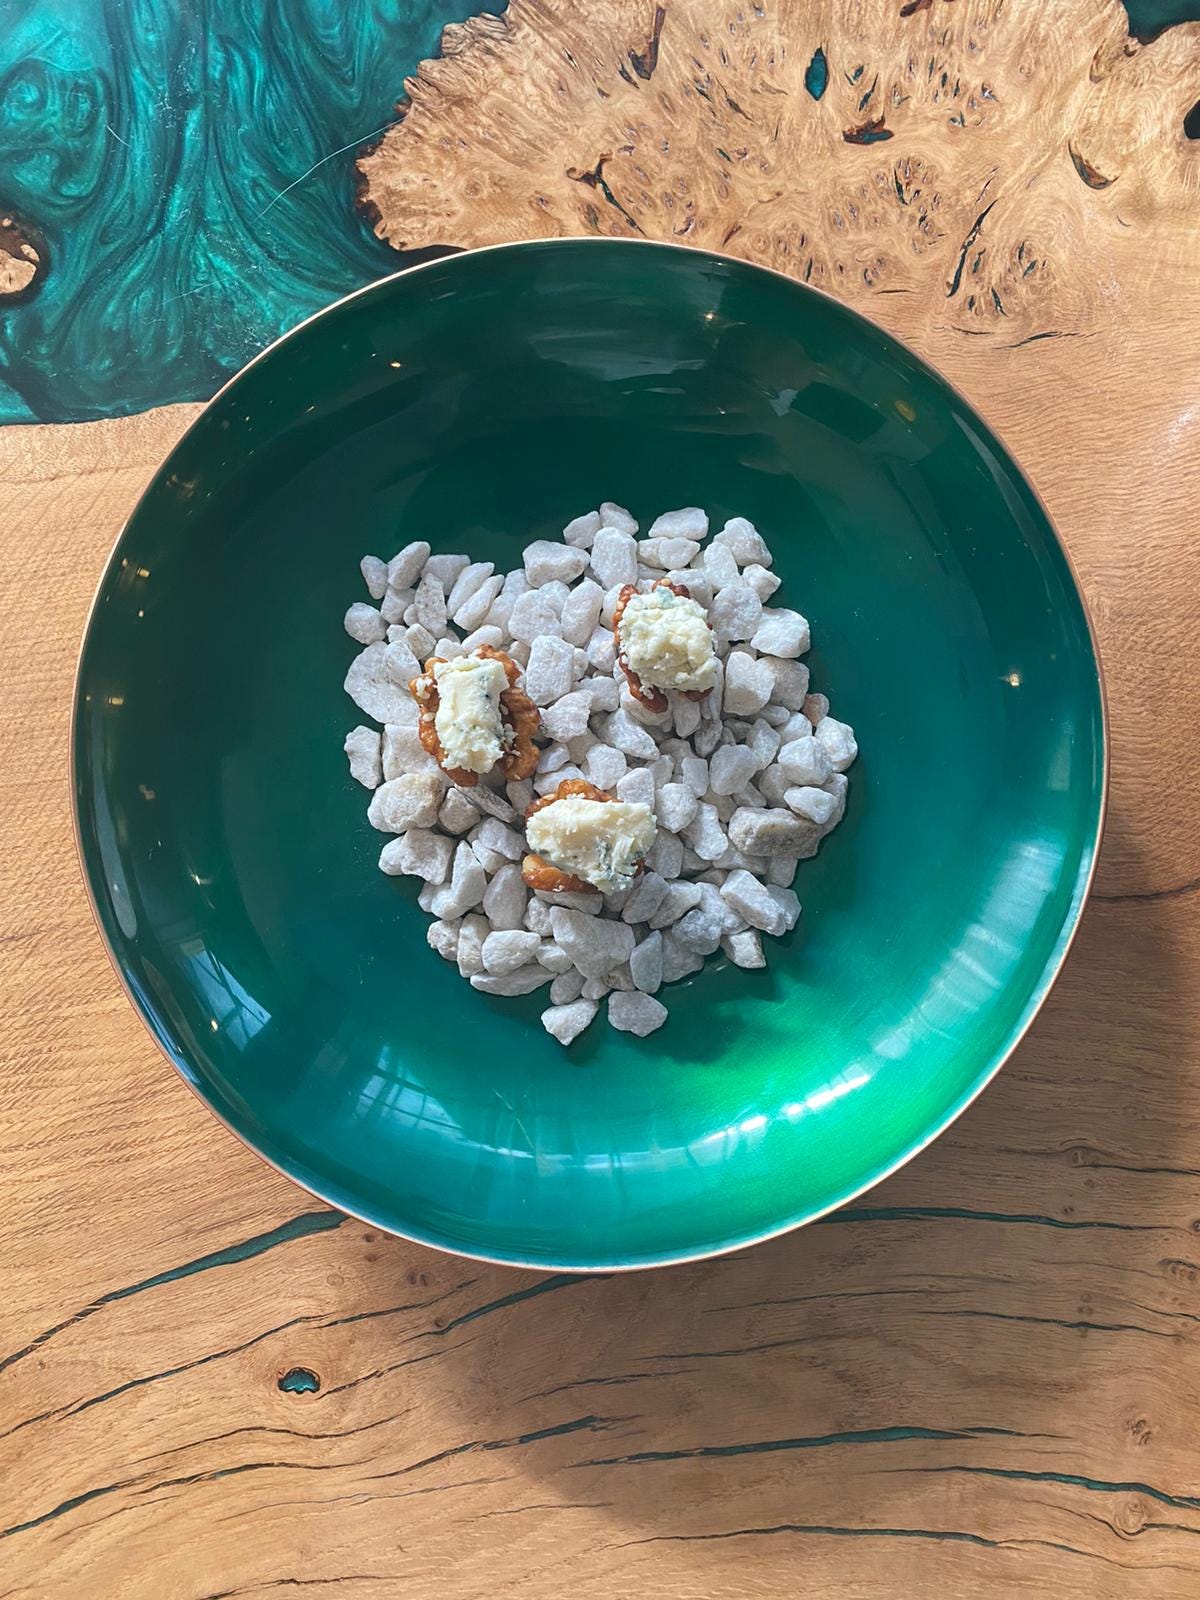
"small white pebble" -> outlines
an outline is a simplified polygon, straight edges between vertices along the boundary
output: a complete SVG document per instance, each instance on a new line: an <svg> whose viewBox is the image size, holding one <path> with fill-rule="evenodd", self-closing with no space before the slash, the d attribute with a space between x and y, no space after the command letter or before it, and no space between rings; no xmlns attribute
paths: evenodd
<svg viewBox="0 0 1200 1600"><path fill-rule="evenodd" d="M436 635L418 623L414 623L405 628L404 639L410 649L420 662L424 662L432 652L436 639Z"/></svg>
<svg viewBox="0 0 1200 1600"><path fill-rule="evenodd" d="M761 969L766 965L759 932L754 929L748 929L722 937L721 945L731 962L744 969Z"/></svg>
<svg viewBox="0 0 1200 1600"><path fill-rule="evenodd" d="M415 541L403 547L387 564L387 580L389 588L400 589L415 586L430 554L430 545L424 541Z"/></svg>
<svg viewBox="0 0 1200 1600"><path fill-rule="evenodd" d="M708 610L708 619L717 638L725 642L748 641L759 627L763 609L761 600L749 585L739 582L724 587L715 596Z"/></svg>
<svg viewBox="0 0 1200 1600"><path fill-rule="evenodd" d="M610 1024L617 1030L630 1032L639 1037L644 1037L661 1027L667 1018L667 1008L649 994L634 991L613 993L608 998L608 1016Z"/></svg>
<svg viewBox="0 0 1200 1600"><path fill-rule="evenodd" d="M604 597L604 590L593 579L585 579L572 589L563 603L560 618L560 631L563 638L577 647L586 648L597 625Z"/></svg>
<svg viewBox="0 0 1200 1600"><path fill-rule="evenodd" d="M502 974L481 973L471 977L471 985L482 992L498 996L511 996L529 993L551 981L551 973L538 963L533 962L510 973Z"/></svg>
<svg viewBox="0 0 1200 1600"><path fill-rule="evenodd" d="M655 805L656 816L659 826L675 834L690 824L696 815L698 798L694 790L685 783L672 783L663 786L658 792Z"/></svg>
<svg viewBox="0 0 1200 1600"><path fill-rule="evenodd" d="M811 736L790 741L781 747L778 757L778 764L789 781L790 785L800 786L819 785L829 778L833 770L831 755L824 742Z"/></svg>
<svg viewBox="0 0 1200 1600"><path fill-rule="evenodd" d="M699 543L706 538L709 530L709 520L706 512L701 508L693 506L663 513L655 519L648 531L648 537L676 537ZM682 561L675 564L682 566L687 563Z"/></svg>
<svg viewBox="0 0 1200 1600"><path fill-rule="evenodd" d="M603 502L599 508L599 515L602 527L614 528L629 535L635 535L638 530L638 524L628 510L611 502Z"/></svg>
<svg viewBox="0 0 1200 1600"><path fill-rule="evenodd" d="M773 558L766 544L752 523L741 517L735 517L728 520L723 528L714 538L714 544L727 545L741 567L755 563L769 568L773 563Z"/></svg>
<svg viewBox="0 0 1200 1600"><path fill-rule="evenodd" d="M469 632L484 625L493 605L499 597L502 581L499 577L494 576L485 580L469 598L452 613L457 626Z"/></svg>
<svg viewBox="0 0 1200 1600"><path fill-rule="evenodd" d="M513 860L500 866L482 894L482 907L493 928L499 930L516 930L525 925L528 890L524 882L519 863Z"/></svg>
<svg viewBox="0 0 1200 1600"><path fill-rule="evenodd" d="M809 786L789 787L785 794L785 800L790 809L797 814L807 818L822 828L832 819L838 808L838 802L834 796L821 788Z"/></svg>
<svg viewBox="0 0 1200 1600"><path fill-rule="evenodd" d="M626 961L631 953L635 942L633 929L625 923L587 915L556 905L551 912L551 922L554 938L569 954L574 965L585 977L602 978L605 974Z"/></svg>
<svg viewBox="0 0 1200 1600"><path fill-rule="evenodd" d="M531 644L541 637L557 632L558 626L558 612L553 604L554 596L539 590L532 589L516 598L507 626L513 638Z"/></svg>
<svg viewBox="0 0 1200 1600"><path fill-rule="evenodd" d="M480 903L488 883L487 876L467 842L461 840L454 852L450 881L442 887L434 898L433 907L435 915L446 921L460 916ZM401 842L413 839L416 829L401 837ZM433 834L442 844L449 847L450 841Z"/></svg>
<svg viewBox="0 0 1200 1600"><path fill-rule="evenodd" d="M387 625L379 610L363 602L356 602L349 607L345 614L344 621L345 631L355 640L365 646L385 639Z"/></svg>
<svg viewBox="0 0 1200 1600"><path fill-rule="evenodd" d="M385 670L389 680L407 691L412 679L420 675L422 668L406 641L402 638L387 644L385 648Z"/></svg>
<svg viewBox="0 0 1200 1600"><path fill-rule="evenodd" d="M569 752L565 744L559 743L552 743L541 751L536 770L537 775L547 774L555 772L569 762Z"/></svg>
<svg viewBox="0 0 1200 1600"><path fill-rule="evenodd" d="M753 647L763 654L786 659L794 658L807 652L812 641L808 621L797 612L783 608L763 608L761 618L751 640Z"/></svg>
<svg viewBox="0 0 1200 1600"><path fill-rule="evenodd" d="M407 690L392 683L387 673L386 660L387 645L378 642L368 646L356 656L349 666L344 682L344 690L361 710L380 723L395 722L404 714L403 707L412 702Z"/></svg>
<svg viewBox="0 0 1200 1600"><path fill-rule="evenodd" d="M459 572L447 594L447 612L453 616L494 574L494 562L471 562ZM493 596L499 593L503 582L502 578L493 592ZM426 575L430 571L427 564Z"/></svg>
<svg viewBox="0 0 1200 1600"><path fill-rule="evenodd" d="M786 894L791 892L762 884L758 878L743 870L735 870L729 874L720 891L722 898L752 927L775 936L781 935L788 927L786 910L775 899L775 894Z"/></svg>
<svg viewBox="0 0 1200 1600"><path fill-rule="evenodd" d="M381 733L360 725L347 734L343 748L349 760L349 769L352 778L368 789L376 789L382 781Z"/></svg>
<svg viewBox="0 0 1200 1600"><path fill-rule="evenodd" d="M680 780L699 798L709 789L709 762L702 757L692 755L684 757L681 762Z"/></svg>
<svg viewBox="0 0 1200 1600"><path fill-rule="evenodd" d="M628 764L624 753L606 744L598 744L589 751L583 763L585 778L607 793L614 793L617 785L628 769Z"/></svg>
<svg viewBox="0 0 1200 1600"><path fill-rule="evenodd" d="M599 512L591 511L571 520L563 529L563 540L569 545L585 549L590 549L596 533L602 524Z"/></svg>
<svg viewBox="0 0 1200 1600"><path fill-rule="evenodd" d="M554 580L570 584L583 573L589 562L587 551L568 544L547 540L534 540L526 547L523 554L524 569L531 587L537 588Z"/></svg>
<svg viewBox="0 0 1200 1600"><path fill-rule="evenodd" d="M405 875L421 877L430 885L443 885L450 866L452 842L444 836L426 829L413 828L394 839L384 846L379 859L380 869L388 875ZM444 920L450 920L459 915L460 911L438 909L436 914Z"/></svg>
<svg viewBox="0 0 1200 1600"><path fill-rule="evenodd" d="M448 833L455 836L465 834L478 822L479 814L466 798L462 790L457 787L451 787L446 794L438 814L438 823Z"/></svg>
<svg viewBox="0 0 1200 1600"><path fill-rule="evenodd" d="M745 786L759 769L759 763L753 751L744 745L721 745L713 754L710 764L710 776L711 788L717 795L730 796Z"/></svg>
<svg viewBox="0 0 1200 1600"><path fill-rule="evenodd" d="M693 747L698 757L708 757L721 741L721 724L719 720L713 719L705 719L701 724L693 738Z"/></svg>
<svg viewBox="0 0 1200 1600"><path fill-rule="evenodd" d="M658 907L646 918L652 929L667 928L700 904L701 892L699 884L686 881L676 881L666 885Z"/></svg>
<svg viewBox="0 0 1200 1600"><path fill-rule="evenodd" d="M653 776L648 768L632 769L618 780L616 791L618 800L625 803L636 804L643 804L653 809L655 805L655 790Z"/></svg>
<svg viewBox="0 0 1200 1600"><path fill-rule="evenodd" d="M544 900L535 895L530 899L525 912L524 923L527 928L544 938L550 936L552 929L550 917L551 908Z"/></svg>
<svg viewBox="0 0 1200 1600"><path fill-rule="evenodd" d="M427 943L446 961L456 961L458 952L460 923L433 920L427 930Z"/></svg>
<svg viewBox="0 0 1200 1600"><path fill-rule="evenodd" d="M665 983L670 983L701 970L704 965L704 957L686 948L678 942L672 931L668 930L664 932L663 953L663 977Z"/></svg>
<svg viewBox="0 0 1200 1600"><path fill-rule="evenodd" d="M668 881L678 877L682 867L683 847L680 837L659 828L653 845L646 858L646 865Z"/></svg>
<svg viewBox="0 0 1200 1600"><path fill-rule="evenodd" d="M415 622L437 638L444 632L447 622L447 614L445 597L440 584L431 574L425 574L417 587L413 608Z"/></svg>
<svg viewBox="0 0 1200 1600"><path fill-rule="evenodd" d="M601 528L596 535L591 552L591 568L597 581L604 589L635 582L638 577L636 543L632 535L610 525Z"/></svg>
<svg viewBox="0 0 1200 1600"><path fill-rule="evenodd" d="M444 778L438 773L406 773L384 783L374 791L368 810L368 819L372 826L382 831L399 833L411 828L432 829L436 823L445 788Z"/></svg>
<svg viewBox="0 0 1200 1600"><path fill-rule="evenodd" d="M478 824L477 839L490 849L509 861L520 861L526 848L523 836L497 818L487 816Z"/></svg>
<svg viewBox="0 0 1200 1600"><path fill-rule="evenodd" d="M559 975L574 971L570 958L552 938L540 938L535 958L552 973Z"/></svg>
<svg viewBox="0 0 1200 1600"><path fill-rule="evenodd" d="M757 563L750 563L743 573L743 579L755 592L764 603L780 586L781 581L778 576Z"/></svg>
<svg viewBox="0 0 1200 1600"><path fill-rule="evenodd" d="M611 745L625 754L645 759L654 759L658 753L658 748L652 736L622 709L618 709L604 719L603 736Z"/></svg>
<svg viewBox="0 0 1200 1600"><path fill-rule="evenodd" d="M365 584L371 597L380 601L387 592L387 565L378 556L366 555L360 562L360 570Z"/></svg>
<svg viewBox="0 0 1200 1600"><path fill-rule="evenodd" d="M570 1045L589 1025L598 1011L598 1001L579 998L565 1003L552 1005L541 1013L541 1022L546 1031L564 1046ZM550 997L554 998L554 986L552 985ZM555 979L555 985L561 980Z"/></svg>
<svg viewBox="0 0 1200 1600"><path fill-rule="evenodd" d="M470 802L481 813L492 816L511 824L519 820L515 809L505 796L481 783L464 791Z"/></svg>
<svg viewBox="0 0 1200 1600"><path fill-rule="evenodd" d="M721 824L716 806L700 800L695 818L684 830L685 841L702 861L709 862L715 859L725 850L729 841Z"/></svg>
<svg viewBox="0 0 1200 1600"><path fill-rule="evenodd" d="M786 855L776 855L768 858L766 874L769 883L782 887L790 887L794 879L798 864L798 858Z"/></svg>
<svg viewBox="0 0 1200 1600"><path fill-rule="evenodd" d="M554 740L569 740L586 733L592 709L592 697L583 690L566 693L543 712L542 721L543 731Z"/></svg>
<svg viewBox="0 0 1200 1600"><path fill-rule="evenodd" d="M662 572L686 567L699 550L699 543L688 537L651 537L640 541L637 548L639 563Z"/></svg>
<svg viewBox="0 0 1200 1600"><path fill-rule="evenodd" d="M482 943L491 931L485 917L474 914L465 917L460 924L457 951L457 962L460 975L468 978L483 971Z"/></svg>
<svg viewBox="0 0 1200 1600"><path fill-rule="evenodd" d="M525 930L492 931L484 940L482 950L483 968L490 973L500 974L514 972L534 958L540 944L539 936Z"/></svg>
<svg viewBox="0 0 1200 1600"><path fill-rule="evenodd" d="M458 577L470 564L469 558L463 554L447 554L430 555L424 566L424 572L432 574L441 585L444 593L450 594Z"/></svg>
<svg viewBox="0 0 1200 1600"><path fill-rule="evenodd" d="M652 870L646 870L639 875L627 895L620 913L622 920L631 925L647 922L660 905L667 890L666 883L659 874Z"/></svg>
<svg viewBox="0 0 1200 1600"><path fill-rule="evenodd" d="M729 824L729 841L735 848L753 856L770 856L780 853L807 859L815 853L820 841L820 831L811 822L786 810L740 807L734 812Z"/></svg>
<svg viewBox="0 0 1200 1600"><path fill-rule="evenodd" d="M731 715L754 715L769 701L774 681L772 672L768 664L745 652L735 652L730 655L726 663L724 694L724 710Z"/></svg>
<svg viewBox="0 0 1200 1600"><path fill-rule="evenodd" d="M569 966L568 969L556 975L550 988L550 999L556 1007L569 1004L581 995L584 981L582 977L574 968Z"/></svg>
<svg viewBox="0 0 1200 1600"><path fill-rule="evenodd" d="M612 672L615 664L616 649L614 636L610 629L598 625L593 631L586 647L586 652L589 661L597 673L606 674Z"/></svg>
<svg viewBox="0 0 1200 1600"><path fill-rule="evenodd" d="M486 645L497 649L503 642L504 634L498 626L490 625L480 625L462 639L461 646L464 654L471 654Z"/></svg>
<svg viewBox="0 0 1200 1600"><path fill-rule="evenodd" d="M775 760L781 745L781 734L764 718L759 718L753 723L746 741L747 746L753 754L758 772L763 770Z"/></svg>
<svg viewBox="0 0 1200 1600"><path fill-rule="evenodd" d="M827 754L834 770L843 773L856 759L858 749L853 730L848 724L827 715L816 724L814 732L815 740Z"/></svg>
<svg viewBox="0 0 1200 1600"><path fill-rule="evenodd" d="M675 695L673 699L672 708L674 729L678 736L685 739L690 738L699 726L702 714L700 702L683 695Z"/></svg>
<svg viewBox="0 0 1200 1600"><path fill-rule="evenodd" d="M661 932L653 931L636 945L629 959L629 965L632 982L636 989L648 994L655 994L662 984L663 962L662 946L663 940Z"/></svg>

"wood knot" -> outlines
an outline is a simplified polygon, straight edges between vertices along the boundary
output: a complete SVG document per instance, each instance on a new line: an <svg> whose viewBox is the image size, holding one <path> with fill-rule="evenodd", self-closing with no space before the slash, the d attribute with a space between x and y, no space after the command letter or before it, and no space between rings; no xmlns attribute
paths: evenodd
<svg viewBox="0 0 1200 1600"><path fill-rule="evenodd" d="M297 1366L280 1373L277 1382L277 1387L282 1392L292 1394L310 1394L320 1392L320 1377L309 1368Z"/></svg>
<svg viewBox="0 0 1200 1600"><path fill-rule="evenodd" d="M1146 1523L1145 1509L1140 1498L1136 1495L1132 1495L1118 1503L1113 1516L1114 1530L1123 1537L1134 1538L1144 1530Z"/></svg>
<svg viewBox="0 0 1200 1600"><path fill-rule="evenodd" d="M0 303L10 304L26 300L34 294L44 280L49 267L49 251L43 235L32 223L15 212L0 205Z"/></svg>

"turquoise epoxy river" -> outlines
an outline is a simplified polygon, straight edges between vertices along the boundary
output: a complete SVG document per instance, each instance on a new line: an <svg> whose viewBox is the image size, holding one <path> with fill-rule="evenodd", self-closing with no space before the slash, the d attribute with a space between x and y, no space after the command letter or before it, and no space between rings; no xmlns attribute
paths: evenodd
<svg viewBox="0 0 1200 1600"><path fill-rule="evenodd" d="M354 150L389 124L406 75L436 50L443 26L477 12L503 10L503 0L0 0L0 204L34 225L45 240L50 264L34 294L0 310L0 421L83 420L135 412L157 404L206 398L264 344L329 301L400 266L404 258L376 239L353 207Z"/></svg>

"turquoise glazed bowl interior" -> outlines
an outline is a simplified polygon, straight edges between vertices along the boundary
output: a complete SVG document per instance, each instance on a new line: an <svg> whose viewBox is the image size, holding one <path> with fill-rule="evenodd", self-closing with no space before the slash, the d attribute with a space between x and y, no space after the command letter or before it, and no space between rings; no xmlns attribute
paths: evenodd
<svg viewBox="0 0 1200 1600"><path fill-rule="evenodd" d="M172 452L133 515L105 572L81 660L74 733L75 796L83 862L103 934L138 1010L185 1079L238 1136L314 1193L375 1225L452 1251L526 1265L601 1270L693 1258L760 1239L810 1219L871 1185L931 1140L979 1091L1023 1034L1064 957L1090 878L1102 816L1105 772L1102 690L1088 621L1063 550L1035 494L993 433L942 379L878 328L829 298L748 264L657 244L565 239L458 255L379 283L322 313L269 350L220 393ZM418 539L511 569L526 545L608 498L630 507L642 523L680 504L752 519L773 547L785 602L813 623L812 682L859 735L845 822L796 876L802 920L753 973L711 957L702 973L665 991L669 1023L644 1041L597 1023L566 1053L538 1024L547 991L515 1000L482 996L428 948L414 881L383 876L363 790L349 778L341 740L362 717L341 688L353 652L341 615L363 592L357 561Z"/></svg>

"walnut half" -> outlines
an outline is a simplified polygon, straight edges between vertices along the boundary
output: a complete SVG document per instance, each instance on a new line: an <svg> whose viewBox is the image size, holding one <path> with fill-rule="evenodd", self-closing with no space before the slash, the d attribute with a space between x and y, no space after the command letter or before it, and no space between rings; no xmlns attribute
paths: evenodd
<svg viewBox="0 0 1200 1600"><path fill-rule="evenodd" d="M530 778L536 769L539 755L532 739L540 724L540 713L526 693L518 687L521 667L507 654L490 645L482 645L474 654L483 659L495 659L502 665L509 685L500 695L503 719L510 736L507 749L497 765L507 780ZM410 691L420 708L418 734L423 747L454 782L464 787L476 786L481 775L466 769L447 767L445 753L436 730L436 717L439 706L438 687L434 669L445 660L435 656L426 660L424 673L410 682Z"/></svg>
<svg viewBox="0 0 1200 1600"><path fill-rule="evenodd" d="M660 713L667 710L669 704L665 691L653 685L645 685L629 665L620 640L620 623L629 600L638 592L636 584L626 584L620 592L613 616L613 629L617 652L617 662L626 678L631 695L650 711ZM662 578L655 581L651 588L664 587L681 598L690 599L691 595L686 586ZM684 698L696 701L703 700L711 690L680 691Z"/></svg>

